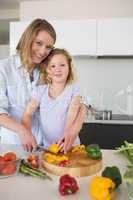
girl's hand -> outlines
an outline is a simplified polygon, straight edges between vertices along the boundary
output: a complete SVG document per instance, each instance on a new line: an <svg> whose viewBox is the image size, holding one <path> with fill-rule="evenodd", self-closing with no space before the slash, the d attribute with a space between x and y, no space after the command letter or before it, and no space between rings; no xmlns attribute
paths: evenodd
<svg viewBox="0 0 133 200"><path fill-rule="evenodd" d="M66 153L67 153L67 150L68 152L71 148L77 136L77 134L74 135L71 131L70 131L66 133L64 137L60 140L59 140L57 144L60 146L60 151Z"/></svg>
<svg viewBox="0 0 133 200"><path fill-rule="evenodd" d="M64 140L65 140L63 136L57 143L57 144L60 148L60 152L63 152L64 150Z"/></svg>
<svg viewBox="0 0 133 200"><path fill-rule="evenodd" d="M70 128L66 128L64 132L64 147L63 145L64 152L67 152L72 146L76 138L79 134L83 124L86 114L87 111L86 106L82 105L81 105L80 109L76 118L73 124L71 125L73 126L67 126Z"/></svg>
<svg viewBox="0 0 133 200"><path fill-rule="evenodd" d="M25 133L20 134L20 139L24 150L27 151L31 152L32 151L37 148L37 143L34 136L33 136L31 132L27 130Z"/></svg>
<svg viewBox="0 0 133 200"><path fill-rule="evenodd" d="M77 134L73 134L70 130L69 133L66 133L64 139L63 149L64 153L68 153L66 152L69 151L72 147L77 136Z"/></svg>

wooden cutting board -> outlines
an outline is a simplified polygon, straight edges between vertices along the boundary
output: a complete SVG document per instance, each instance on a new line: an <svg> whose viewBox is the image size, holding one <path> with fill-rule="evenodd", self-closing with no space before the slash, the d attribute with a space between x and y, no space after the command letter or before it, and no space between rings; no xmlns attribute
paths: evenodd
<svg viewBox="0 0 133 200"><path fill-rule="evenodd" d="M88 176L96 173L101 170L102 166L102 160L96 160L89 158L86 152L74 152L76 153L72 153L69 157L70 164L67 165L67 167L63 167L59 166L56 164L52 164L48 163L43 157L44 157L42 154L42 165L46 171L55 175L60 176L66 174L68 174L72 176L77 177ZM42 153L45 154L45 153L46 152Z"/></svg>

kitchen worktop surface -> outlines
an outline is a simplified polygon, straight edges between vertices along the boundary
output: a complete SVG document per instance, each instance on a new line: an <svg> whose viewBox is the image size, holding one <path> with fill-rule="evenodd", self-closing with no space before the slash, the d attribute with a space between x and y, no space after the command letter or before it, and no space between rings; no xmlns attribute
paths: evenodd
<svg viewBox="0 0 133 200"><path fill-rule="evenodd" d="M53 181L45 180L41 180L36 178L25 176L21 174L19 174L8 178L0 179L0 199L3 200L40 200L44 199L49 200L65 200L63 199L72 200L89 200L93 199L89 196L88 191L88 186L92 176L77 178L77 181L79 185L79 190L76 194L65 197L63 197L59 194L58 189L59 181L59 177L57 176L51 175ZM103 156L103 165L102 170L107 166L111 166L113 165L118 166L122 174L125 170L128 163L128 161L121 155L117 154L112 150L102 150ZM116 190L114 200L128 200L125 184L124 182L120 187ZM96 174L98 175L99 174L100 176L100 172Z"/></svg>

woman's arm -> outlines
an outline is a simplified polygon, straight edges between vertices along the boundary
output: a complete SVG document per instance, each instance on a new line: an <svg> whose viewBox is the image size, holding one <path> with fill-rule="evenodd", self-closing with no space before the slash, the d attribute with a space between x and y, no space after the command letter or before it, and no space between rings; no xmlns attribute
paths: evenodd
<svg viewBox="0 0 133 200"><path fill-rule="evenodd" d="M26 133L30 131L26 131L28 130L19 122L7 114L3 113L4 114L0 114L0 126L1 126L14 132L20 135L23 133L26 134L28 134Z"/></svg>
<svg viewBox="0 0 133 200"><path fill-rule="evenodd" d="M24 112L25 116L29 116L27 118L27 120L24 116L23 120L24 118L24 123L22 123L22 124L7 114L6 113L0 114L0 126L4 126L3 127L8 129L18 134L19 136L24 149L28 151L31 151L34 147L35 149L37 145L36 141L31 132L31 128L30 125L32 125L28 122L30 122L30 112L32 115L32 113L35 108L34 102L32 100L28 105L26 109L26 112Z"/></svg>
<svg viewBox="0 0 133 200"><path fill-rule="evenodd" d="M24 149L24 150L31 151L31 145L27 145L30 143L31 139L30 140L31 136L29 135L31 135L30 131L25 128L22 124L10 116L4 113L2 114L0 114L0 126L4 126L3 127L12 131L18 134L20 138L22 145ZM33 148L36 148L36 144L34 142L33 144Z"/></svg>
<svg viewBox="0 0 133 200"><path fill-rule="evenodd" d="M32 115L34 111L35 113L36 108L37 110L38 104L36 101L37 100L31 99L27 105L27 106L23 114L22 119L22 126L23 124L25 128L29 131L28 139L28 141L26 137L23 138L24 144L23 146L25 150L30 151L34 149L36 149L37 145L37 144L36 140L32 134L31 126L32 122Z"/></svg>

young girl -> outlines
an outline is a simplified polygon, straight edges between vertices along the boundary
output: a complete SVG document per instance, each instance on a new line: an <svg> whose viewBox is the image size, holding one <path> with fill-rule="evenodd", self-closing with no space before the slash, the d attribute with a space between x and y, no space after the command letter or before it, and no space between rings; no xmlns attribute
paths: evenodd
<svg viewBox="0 0 133 200"><path fill-rule="evenodd" d="M33 91L30 102L29 102L23 115L22 122L26 128L31 129L31 121L32 115L38 107L40 110L40 116L41 124L43 132L43 144L46 149L47 147L53 143L59 142L57 143L63 146L62 147L65 152L71 147L72 143L79 144L80 142L79 137L77 136L79 132L73 135L73 139L70 143L70 145L63 143L61 143L62 139L66 140L66 138L70 137L71 132L71 128L73 125L80 109L80 99L81 101L79 87L74 83L75 79L72 64L72 60L70 56L66 50L62 49L54 49L51 53L47 58L45 62L45 66L43 66L44 73L43 73L45 84L39 86ZM80 124L80 126L83 122L83 119Z"/></svg>

